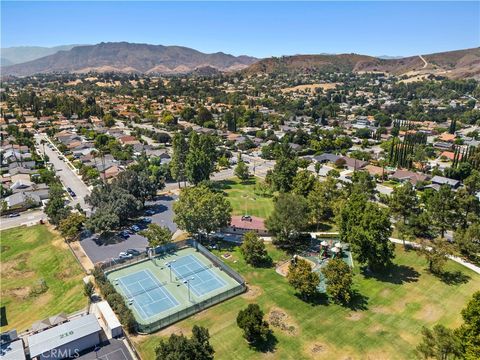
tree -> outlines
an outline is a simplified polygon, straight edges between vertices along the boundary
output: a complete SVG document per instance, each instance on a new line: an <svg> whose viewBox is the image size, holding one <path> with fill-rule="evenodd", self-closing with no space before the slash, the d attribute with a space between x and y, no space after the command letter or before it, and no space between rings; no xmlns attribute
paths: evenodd
<svg viewBox="0 0 480 360"><path fill-rule="evenodd" d="M189 139L189 150L185 162L185 173L189 182L195 185L205 180L209 180L210 176L214 169L214 163L216 154L214 145L209 135L203 135L199 136L196 132L192 132Z"/></svg>
<svg viewBox="0 0 480 360"><path fill-rule="evenodd" d="M320 283L320 278L318 274L312 271L310 263L303 259L297 257L293 259L288 269L287 279L294 289L299 293L302 298L306 299L311 297L316 294L317 294L318 290L317 288Z"/></svg>
<svg viewBox="0 0 480 360"><path fill-rule="evenodd" d="M242 244L240 250L246 262L251 265L256 266L266 263L269 259L263 240L259 238L257 234L253 232L248 232L243 235Z"/></svg>
<svg viewBox="0 0 480 360"><path fill-rule="evenodd" d="M282 192L286 192L290 191L292 187L293 179L297 172L298 166L297 161L288 143L281 143L279 150L279 155L273 169L267 173L267 180L272 186L274 190Z"/></svg>
<svg viewBox="0 0 480 360"><path fill-rule="evenodd" d="M310 215L314 223L318 224L322 222L330 219L333 215L334 203L339 200L341 193L337 186L338 184L338 180L330 176L323 182L316 181L312 190L308 195L307 200Z"/></svg>
<svg viewBox="0 0 480 360"><path fill-rule="evenodd" d="M461 341L462 351L464 359L469 360L477 360L480 356L480 292L478 291L473 294L472 298L467 305L461 312L464 323L460 327L457 332Z"/></svg>
<svg viewBox="0 0 480 360"><path fill-rule="evenodd" d="M282 193L275 202L273 212L267 219L265 224L270 233L274 235L274 242L277 246L285 248L293 253L297 247L301 244L302 239L301 235L308 223L308 218L306 215L308 211L306 200L301 196L288 193Z"/></svg>
<svg viewBox="0 0 480 360"><path fill-rule="evenodd" d="M310 171L306 170L302 170L297 172L297 173L293 179L292 184L292 191L294 194L301 195L307 197L314 187L318 181L314 175Z"/></svg>
<svg viewBox="0 0 480 360"><path fill-rule="evenodd" d="M439 230L442 238L443 238L446 230L452 227L455 222L457 206L454 195L451 189L448 185L442 185L438 191L434 192L434 194L428 198L426 207L434 227Z"/></svg>
<svg viewBox="0 0 480 360"><path fill-rule="evenodd" d="M418 200L415 189L410 182L406 182L405 184L401 186L395 187L390 197L389 196L388 204L393 214L397 220L403 220L404 223L407 223L408 218L413 215L417 213L419 207Z"/></svg>
<svg viewBox="0 0 480 360"><path fill-rule="evenodd" d="M154 247L165 245L172 241L172 233L168 227L161 226L155 223L151 223L146 230L139 231L139 234L147 238L149 246Z"/></svg>
<svg viewBox="0 0 480 360"><path fill-rule="evenodd" d="M248 179L250 175L249 172L248 166L246 164L241 158L240 155L237 164L236 168L235 166L234 174L242 181L244 181Z"/></svg>
<svg viewBox="0 0 480 360"><path fill-rule="evenodd" d="M72 212L65 218L60 221L59 226L59 230L62 235L67 242L73 241L79 234L86 220L85 215L76 212Z"/></svg>
<svg viewBox="0 0 480 360"><path fill-rule="evenodd" d="M172 144L173 152L172 158L170 164L170 170L172 178L178 182L180 188L180 181L185 181L186 177L186 172L185 167L186 159L188 151L188 145L182 133L178 132L174 135Z"/></svg>
<svg viewBox="0 0 480 360"><path fill-rule="evenodd" d="M204 185L182 189L178 200L174 205L175 216L174 221L181 229L185 230L194 235L206 234L208 236L209 233L225 227L230 224L232 208L230 204L221 193L216 193L212 191Z"/></svg>
<svg viewBox="0 0 480 360"><path fill-rule="evenodd" d="M350 267L341 259L331 259L326 266L322 268L322 272L326 279L327 288L327 292L329 296L333 298L335 302L341 303L345 304L349 302L351 297L351 289L353 281L353 274Z"/></svg>
<svg viewBox="0 0 480 360"><path fill-rule="evenodd" d="M161 339L156 351L156 360L213 360L214 350L209 341L210 338L208 329L195 325L192 327L192 337L189 339L182 334L178 335L172 333L167 340Z"/></svg>
<svg viewBox="0 0 480 360"><path fill-rule="evenodd" d="M472 261L476 262L480 262L480 223L474 223L469 225L467 229L459 229L455 232L454 237L455 243L461 253Z"/></svg>
<svg viewBox="0 0 480 360"><path fill-rule="evenodd" d="M352 177L352 181L347 188L349 193L363 193L367 195L369 199L373 199L375 194L376 188L376 184L375 180L368 172L362 171L354 171Z"/></svg>
<svg viewBox="0 0 480 360"><path fill-rule="evenodd" d="M67 217L70 213L70 207L66 206L64 196L64 190L60 184L54 184L50 186L49 193L49 200L45 208L45 212L48 217L50 222L54 225L59 225L60 221Z"/></svg>
<svg viewBox="0 0 480 360"><path fill-rule="evenodd" d="M448 260L448 256L452 254L451 246L444 240L440 238L433 241L429 242L424 241L420 250L427 260L429 265L429 271L434 274L442 274L444 266Z"/></svg>
<svg viewBox="0 0 480 360"><path fill-rule="evenodd" d="M127 169L119 174L114 180L112 184L120 188L125 190L132 195L141 202L143 207L146 200L156 195L158 189L164 185L163 183L158 183L156 178L150 177L146 170L135 171L134 169Z"/></svg>
<svg viewBox="0 0 480 360"><path fill-rule="evenodd" d="M257 304L249 304L246 309L240 310L237 316L237 324L243 331L243 335L246 340L251 343L266 341L270 331L268 322L263 319L264 313Z"/></svg>
<svg viewBox="0 0 480 360"><path fill-rule="evenodd" d="M366 195L359 193L353 193L340 211L337 220L340 231L340 239L350 244L352 251L359 262L366 265L373 270L379 270L391 265L391 260L395 257L394 246L389 239L392 231L389 213L377 205L367 201Z"/></svg>
<svg viewBox="0 0 480 360"><path fill-rule="evenodd" d="M435 325L432 330L424 327L422 330L422 341L416 348L417 352L425 359L434 358L434 359L443 360L459 358L461 357L460 343L458 338L453 331L442 325Z"/></svg>

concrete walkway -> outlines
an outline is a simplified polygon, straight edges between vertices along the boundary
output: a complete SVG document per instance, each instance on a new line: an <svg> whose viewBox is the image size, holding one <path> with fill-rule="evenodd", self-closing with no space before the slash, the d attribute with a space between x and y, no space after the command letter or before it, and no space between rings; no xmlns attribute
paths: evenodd
<svg viewBox="0 0 480 360"><path fill-rule="evenodd" d="M466 261L461 258L456 256L451 255L447 257L449 258L449 259L456 262L473 271L478 274L480 274L480 267ZM338 236L339 232L315 232L310 234L313 236L313 235L328 236ZM414 242L406 241L405 240L405 244L407 244L415 248L419 248L422 246L419 244ZM394 238L389 238L391 242L398 244L404 244L404 241L400 239ZM432 248L427 247L428 251Z"/></svg>

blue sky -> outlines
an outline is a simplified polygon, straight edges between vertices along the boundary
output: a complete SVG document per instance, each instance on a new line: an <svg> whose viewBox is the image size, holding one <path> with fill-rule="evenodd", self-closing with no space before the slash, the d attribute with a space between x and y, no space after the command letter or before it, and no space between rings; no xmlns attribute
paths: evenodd
<svg viewBox="0 0 480 360"><path fill-rule="evenodd" d="M222 51L236 55L245 54L260 57L314 53L348 53L353 52L371 55L412 55L474 47L480 46L480 2L253 2L69 2L8 2L1 0L1 47L28 45L51 46L66 44L91 44L110 41L123 41L170 45L180 45L190 47L206 52Z"/></svg>

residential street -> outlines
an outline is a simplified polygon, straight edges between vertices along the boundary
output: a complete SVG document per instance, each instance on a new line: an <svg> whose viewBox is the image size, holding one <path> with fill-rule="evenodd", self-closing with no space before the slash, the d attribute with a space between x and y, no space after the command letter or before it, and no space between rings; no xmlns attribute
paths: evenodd
<svg viewBox="0 0 480 360"><path fill-rule="evenodd" d="M11 218L5 217L0 218L0 230L4 230L15 227L25 225L32 223L38 223L41 219L45 219L47 218L43 211L38 209L24 212L19 215L21 216Z"/></svg>
<svg viewBox="0 0 480 360"><path fill-rule="evenodd" d="M90 190L75 172L69 167L65 161L59 159L59 155L52 143L53 148L48 147L45 143L45 150L46 154L49 158L49 162L52 163L56 171L57 176L59 177L65 188L70 187L75 192L76 196L75 198L71 199L70 206L75 206L78 202L84 210L90 210L89 206L85 202L85 196L90 194ZM49 142L45 134L36 134L35 136L39 151L43 154L43 145L39 142L43 139Z"/></svg>

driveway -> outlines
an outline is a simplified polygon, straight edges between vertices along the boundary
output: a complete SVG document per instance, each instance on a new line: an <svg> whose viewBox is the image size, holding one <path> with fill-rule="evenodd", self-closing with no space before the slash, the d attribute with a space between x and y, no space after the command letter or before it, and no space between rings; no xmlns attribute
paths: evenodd
<svg viewBox="0 0 480 360"><path fill-rule="evenodd" d="M118 257L119 253L131 249L135 249L143 252L148 245L147 239L138 234L133 234L127 240L116 236L106 240L101 239L96 235L89 236L82 239L80 243L85 252L94 264L95 263ZM177 231L177 227L173 220L174 215L173 208L173 204L177 197L173 195L161 195L154 201L146 203L147 208L155 211L155 215L147 216L151 218L152 222L163 226L167 226L173 232ZM146 228L146 224L141 227ZM140 222L135 223L140 224Z"/></svg>

